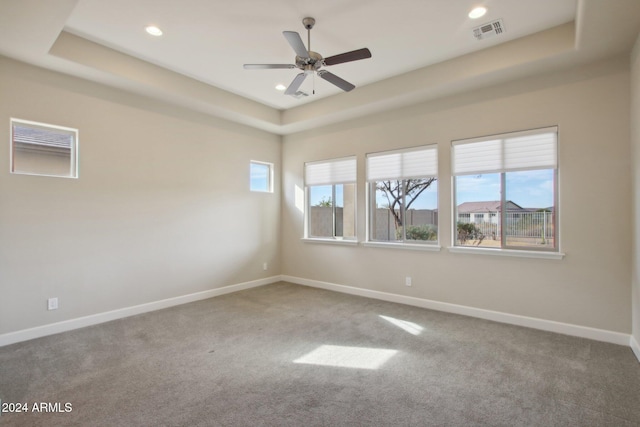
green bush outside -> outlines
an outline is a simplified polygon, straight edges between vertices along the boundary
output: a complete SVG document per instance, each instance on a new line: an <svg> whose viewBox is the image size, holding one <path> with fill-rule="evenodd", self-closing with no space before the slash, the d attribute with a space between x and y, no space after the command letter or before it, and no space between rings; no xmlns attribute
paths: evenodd
<svg viewBox="0 0 640 427"><path fill-rule="evenodd" d="M433 241L437 240L437 226L430 224L423 224L421 225L412 225L406 226L406 240L412 240ZM402 235L403 228L399 227L396 231L396 238L401 241Z"/></svg>

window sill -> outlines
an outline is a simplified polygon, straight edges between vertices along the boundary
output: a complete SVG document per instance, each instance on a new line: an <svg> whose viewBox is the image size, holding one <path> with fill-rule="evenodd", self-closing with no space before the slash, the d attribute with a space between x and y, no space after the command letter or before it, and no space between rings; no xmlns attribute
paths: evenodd
<svg viewBox="0 0 640 427"><path fill-rule="evenodd" d="M330 244L350 246L358 246L358 240L337 239L331 238L302 238L301 241L308 243L313 243Z"/></svg>
<svg viewBox="0 0 640 427"><path fill-rule="evenodd" d="M425 244L417 244L397 243L375 242L368 241L370 242L363 242L363 246L370 247L386 248L401 249L409 250L428 251L433 251L438 252L442 249L439 245Z"/></svg>
<svg viewBox="0 0 640 427"><path fill-rule="evenodd" d="M558 252L535 251L502 249L495 249L463 247L457 246L455 247L448 247L449 252L456 253L476 254L485 255L531 258L544 259L551 259L560 260L564 258L565 254Z"/></svg>

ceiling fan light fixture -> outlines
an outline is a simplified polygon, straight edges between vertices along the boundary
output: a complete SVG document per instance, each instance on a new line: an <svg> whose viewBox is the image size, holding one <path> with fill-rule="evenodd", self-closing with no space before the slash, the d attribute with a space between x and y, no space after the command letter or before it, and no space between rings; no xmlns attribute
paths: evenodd
<svg viewBox="0 0 640 427"><path fill-rule="evenodd" d="M281 83L280 83L275 86L275 89L279 91L283 91L288 87Z"/></svg>
<svg viewBox="0 0 640 427"><path fill-rule="evenodd" d="M468 15L470 19L476 19L481 17L485 15L487 11L487 8L480 6L471 10Z"/></svg>
<svg viewBox="0 0 640 427"><path fill-rule="evenodd" d="M163 35L163 31L158 27L153 25L150 25L145 27L146 32L151 35L154 36L158 37Z"/></svg>

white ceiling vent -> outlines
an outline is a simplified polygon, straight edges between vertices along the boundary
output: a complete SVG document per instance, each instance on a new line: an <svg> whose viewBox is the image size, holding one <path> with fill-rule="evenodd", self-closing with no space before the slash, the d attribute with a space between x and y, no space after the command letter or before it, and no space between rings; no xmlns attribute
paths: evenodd
<svg viewBox="0 0 640 427"><path fill-rule="evenodd" d="M483 40L504 33L505 29L502 19L498 19L484 24L477 27L473 29L473 36L478 40Z"/></svg>

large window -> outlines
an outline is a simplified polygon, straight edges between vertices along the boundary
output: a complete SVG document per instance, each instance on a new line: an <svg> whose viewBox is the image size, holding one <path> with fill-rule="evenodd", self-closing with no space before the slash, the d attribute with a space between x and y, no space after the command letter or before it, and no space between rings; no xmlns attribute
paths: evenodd
<svg viewBox="0 0 640 427"><path fill-rule="evenodd" d="M535 249L551 251L558 251L557 215L557 127L547 128L452 142L454 186L455 245L502 249Z"/></svg>
<svg viewBox="0 0 640 427"><path fill-rule="evenodd" d="M374 242L403 243L427 243L436 244L438 240L437 179L437 145L400 150L367 154L367 180L369 188L369 241Z"/></svg>
<svg viewBox="0 0 640 427"><path fill-rule="evenodd" d="M75 129L16 119L11 119L11 172L18 174L38 175L60 177L77 178L77 149L78 131Z"/></svg>
<svg viewBox="0 0 640 427"><path fill-rule="evenodd" d="M306 232L304 236L308 238L331 239L356 239L356 157L338 159L305 163L305 180L307 203Z"/></svg>

